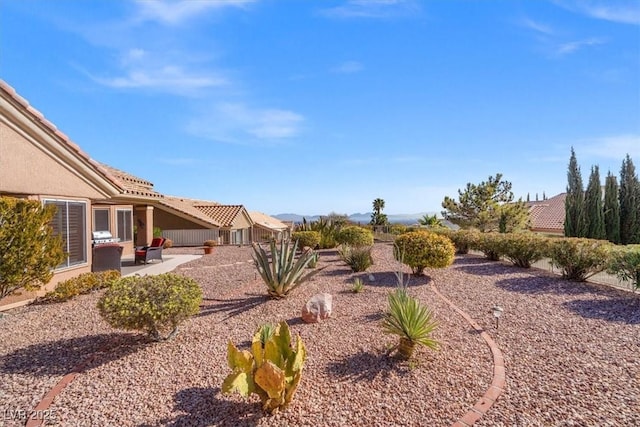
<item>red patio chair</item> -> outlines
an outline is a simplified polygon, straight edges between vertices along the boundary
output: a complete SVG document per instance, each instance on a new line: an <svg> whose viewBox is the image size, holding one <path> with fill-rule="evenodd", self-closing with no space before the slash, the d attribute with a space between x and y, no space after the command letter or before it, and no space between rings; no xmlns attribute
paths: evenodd
<svg viewBox="0 0 640 427"><path fill-rule="evenodd" d="M163 263L162 255L162 251L165 239L160 237L161 238L154 238L149 246L137 247L135 251L135 257L134 264L136 264L140 261L144 261L144 265L145 264L154 259L158 259Z"/></svg>

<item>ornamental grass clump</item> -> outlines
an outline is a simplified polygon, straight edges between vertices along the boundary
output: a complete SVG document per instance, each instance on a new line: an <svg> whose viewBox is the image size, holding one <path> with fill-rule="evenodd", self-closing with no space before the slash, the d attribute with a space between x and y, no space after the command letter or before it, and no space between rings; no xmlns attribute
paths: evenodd
<svg viewBox="0 0 640 427"><path fill-rule="evenodd" d="M306 349L299 335L295 344L292 344L290 330L286 322L282 321L277 326L267 325L262 326L253 336L251 347L251 351L245 350L240 351L230 340L228 344L227 358L228 364L232 371L225 379L222 386L222 393L236 392L246 397L253 393L257 394L261 399L263 411L274 413L281 409L285 408L289 405L300 382L303 368L306 358Z"/></svg>
<svg viewBox="0 0 640 427"><path fill-rule="evenodd" d="M585 281L590 277L598 273L604 271L607 267L609 253L613 247L609 242L600 240L581 238L558 238L549 240L547 256L551 259L552 266L562 269L562 278L574 281Z"/></svg>
<svg viewBox="0 0 640 427"><path fill-rule="evenodd" d="M383 328L386 333L397 335L400 339L399 344L395 347L399 357L406 360L411 358L416 345L421 345L434 350L438 349L439 344L436 340L432 338L432 334L438 326L431 311L427 307L423 305L415 298L409 295L406 287L398 287L394 292L389 294L388 299L388 309L383 320Z"/></svg>
<svg viewBox="0 0 640 427"><path fill-rule="evenodd" d="M119 329L145 331L153 340L160 341L170 339L177 333L179 324L191 316L199 312L199 307L202 300L202 291L197 282L190 278L171 273L156 275L138 276L122 278L111 285L98 302L98 307L103 318L113 327Z"/></svg>
<svg viewBox="0 0 640 427"><path fill-rule="evenodd" d="M279 248L274 240L270 241L270 255L257 243L252 244L253 250L252 257L260 275L267 286L269 295L274 298L284 298L291 292L324 268L313 269L311 272L305 269L313 260L313 253L310 249L303 252L296 260L295 256L298 245L298 240L291 246L289 242L283 239L280 243Z"/></svg>
<svg viewBox="0 0 640 427"><path fill-rule="evenodd" d="M362 246L356 246L342 245L338 251L341 259L351 268L353 272L364 272L373 264L372 251L372 247Z"/></svg>
<svg viewBox="0 0 640 427"><path fill-rule="evenodd" d="M425 268L443 268L452 264L455 256L455 248L451 240L444 236L428 231L415 231L402 234L396 238L394 246L394 255L395 259L411 267L413 273L419 275L423 274Z"/></svg>
<svg viewBox="0 0 640 427"><path fill-rule="evenodd" d="M355 278L351 286L351 291L354 293L360 293L364 291L364 283L362 279L360 278Z"/></svg>

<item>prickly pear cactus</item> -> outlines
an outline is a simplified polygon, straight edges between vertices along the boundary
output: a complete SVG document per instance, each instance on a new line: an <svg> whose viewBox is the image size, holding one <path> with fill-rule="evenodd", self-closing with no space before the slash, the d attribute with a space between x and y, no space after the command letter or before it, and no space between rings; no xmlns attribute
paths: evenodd
<svg viewBox="0 0 640 427"><path fill-rule="evenodd" d="M286 322L282 321L274 328L270 325L264 325L254 335L252 341L251 352L245 350L241 351L230 341L228 345L228 364L232 371L223 382L222 389L223 393L230 393L235 391L245 396L255 393L260 396L264 410L273 413L281 408L285 408L291 401L300 381L303 367L306 357L306 351L300 336L292 347L290 330Z"/></svg>

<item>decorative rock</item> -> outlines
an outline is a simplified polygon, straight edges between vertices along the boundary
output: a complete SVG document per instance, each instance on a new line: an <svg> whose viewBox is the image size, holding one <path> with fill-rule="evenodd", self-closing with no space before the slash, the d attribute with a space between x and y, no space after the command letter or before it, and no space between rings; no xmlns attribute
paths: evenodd
<svg viewBox="0 0 640 427"><path fill-rule="evenodd" d="M374 282L375 280L375 276L371 273L368 274L368 279L370 282Z"/></svg>
<svg viewBox="0 0 640 427"><path fill-rule="evenodd" d="M302 320L307 323L316 323L331 316L332 310L332 295L327 293L322 293L313 296L302 309Z"/></svg>

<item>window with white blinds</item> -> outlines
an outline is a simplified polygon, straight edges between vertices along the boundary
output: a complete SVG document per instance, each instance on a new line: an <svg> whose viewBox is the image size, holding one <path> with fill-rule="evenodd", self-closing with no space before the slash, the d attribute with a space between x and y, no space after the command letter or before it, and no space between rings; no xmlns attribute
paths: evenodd
<svg viewBox="0 0 640 427"><path fill-rule="evenodd" d="M87 206L85 202L58 200L45 200L44 203L48 205L51 204L57 207L56 213L51 223L51 225L55 233L62 236L63 240L63 247L68 258L57 268L63 268L85 263L87 263L86 212Z"/></svg>

